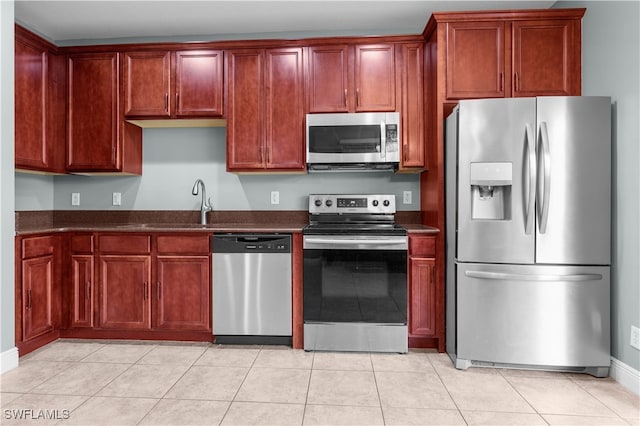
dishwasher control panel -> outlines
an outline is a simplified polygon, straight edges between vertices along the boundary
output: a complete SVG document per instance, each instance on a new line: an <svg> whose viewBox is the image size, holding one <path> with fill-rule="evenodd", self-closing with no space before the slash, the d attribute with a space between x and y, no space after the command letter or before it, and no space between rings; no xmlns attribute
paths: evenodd
<svg viewBox="0 0 640 426"><path fill-rule="evenodd" d="M274 234L223 234L223 235L213 235L213 245L212 249L213 253L291 253L291 239L290 235Z"/></svg>

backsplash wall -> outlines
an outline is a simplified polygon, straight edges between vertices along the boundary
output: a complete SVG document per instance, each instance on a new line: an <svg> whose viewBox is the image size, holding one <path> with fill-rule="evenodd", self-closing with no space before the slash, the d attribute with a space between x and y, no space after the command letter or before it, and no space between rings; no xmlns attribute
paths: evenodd
<svg viewBox="0 0 640 426"><path fill-rule="evenodd" d="M143 130L143 176L90 176L68 175L51 177L16 174L16 210L109 210L198 210L200 206L200 196L193 196L191 191L197 177L205 182L207 194L211 199L215 210L306 210L308 193L387 193L396 194L397 210L419 210L419 174L394 174L381 172L304 174L235 174L226 172L226 151L225 146L226 128L214 128L168 128ZM112 206L112 192L121 192L122 206ZM412 204L402 204L403 191L412 191ZM80 206L71 206L71 195L74 191L80 193ZM274 205L270 203L271 191L279 191L280 204Z"/></svg>

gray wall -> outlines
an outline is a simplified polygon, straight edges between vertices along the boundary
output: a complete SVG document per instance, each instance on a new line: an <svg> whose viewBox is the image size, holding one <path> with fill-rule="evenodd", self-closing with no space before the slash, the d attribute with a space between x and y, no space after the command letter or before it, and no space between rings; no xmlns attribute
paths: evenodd
<svg viewBox="0 0 640 426"><path fill-rule="evenodd" d="M14 243L15 228L14 211L14 86L14 2L1 0L0 5L0 172L0 318L0 354L14 347Z"/></svg>
<svg viewBox="0 0 640 426"><path fill-rule="evenodd" d="M636 1L616 2L569 1L556 3L555 7L586 7L587 11L583 21L583 95L611 95L613 104L613 195L612 216L613 220L612 235L612 356L635 369L640 371L640 351L630 346L630 325L640 326L640 237L639 228L640 208L640 177L639 173L640 155L639 145L640 89L640 3Z"/></svg>
<svg viewBox="0 0 640 426"><path fill-rule="evenodd" d="M303 210L307 208L307 197L309 193L322 192L380 192L397 194L398 210L419 210L419 174L363 173L283 174L235 174L226 172L225 128L180 128L144 129L143 134L143 175L139 177L117 176L104 177L96 176L65 176L47 177L17 174L16 183L16 210L47 210L53 208L57 210L74 210L199 210L200 198L192 195L191 191L196 178L202 178L206 185L207 195L212 199L215 210ZM122 192L122 205L118 207L112 206L112 192ZM270 202L270 191L280 191L280 204L274 206ZM402 204L402 194L404 190L412 192L412 204ZM72 192L80 192L80 207L71 206Z"/></svg>

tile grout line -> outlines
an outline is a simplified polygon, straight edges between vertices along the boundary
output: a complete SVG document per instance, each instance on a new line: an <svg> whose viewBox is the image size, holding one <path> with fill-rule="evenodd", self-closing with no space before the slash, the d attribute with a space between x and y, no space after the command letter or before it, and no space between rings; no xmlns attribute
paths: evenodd
<svg viewBox="0 0 640 426"><path fill-rule="evenodd" d="M499 374L508 384L534 411L545 423L545 424L550 425L550 424L547 420L542 413L540 413L532 403L521 393L509 379L507 375L503 374L503 370L501 369L497 369L497 370Z"/></svg>
<svg viewBox="0 0 640 426"><path fill-rule="evenodd" d="M254 366L256 361L263 349L263 346L261 346L247 370L240 384L233 397L229 403L225 411L220 420L219 425L221 425L228 414L231 407L241 389L247 378Z"/></svg>
<svg viewBox="0 0 640 426"><path fill-rule="evenodd" d="M427 354L427 358L437 377L439 381L447 393L456 408L458 413L466 425L470 425L467 419L462 412L458 404L443 380L440 373L434 364L429 356Z"/></svg>

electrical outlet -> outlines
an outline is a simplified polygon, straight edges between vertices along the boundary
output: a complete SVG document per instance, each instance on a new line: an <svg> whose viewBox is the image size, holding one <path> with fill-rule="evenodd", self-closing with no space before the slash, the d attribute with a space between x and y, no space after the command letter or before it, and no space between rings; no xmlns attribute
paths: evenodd
<svg viewBox="0 0 640 426"><path fill-rule="evenodd" d="M403 191L403 204L412 204L412 191Z"/></svg>
<svg viewBox="0 0 640 426"><path fill-rule="evenodd" d="M637 327L632 325L631 328L630 345L635 348L639 350L640 350L640 328Z"/></svg>
<svg viewBox="0 0 640 426"><path fill-rule="evenodd" d="M112 205L115 206L120 206L121 204L121 193L119 192L113 192L112 197Z"/></svg>
<svg viewBox="0 0 640 426"><path fill-rule="evenodd" d="M271 204L275 205L279 204L279 191L271 191Z"/></svg>
<svg viewBox="0 0 640 426"><path fill-rule="evenodd" d="M75 192L71 194L71 205L75 206L79 206L80 204L80 193Z"/></svg>

